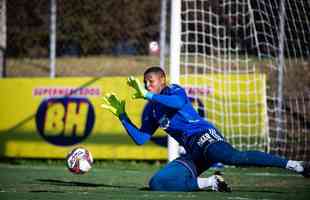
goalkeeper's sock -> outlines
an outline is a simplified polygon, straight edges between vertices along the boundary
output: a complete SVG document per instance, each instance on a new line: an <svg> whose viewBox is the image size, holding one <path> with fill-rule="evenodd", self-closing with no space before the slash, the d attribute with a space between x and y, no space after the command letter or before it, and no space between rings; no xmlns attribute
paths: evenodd
<svg viewBox="0 0 310 200"><path fill-rule="evenodd" d="M301 163L302 162L291 160L290 159L287 163L286 168L287 169L294 171L298 173L300 173L304 171L304 169Z"/></svg>
<svg viewBox="0 0 310 200"><path fill-rule="evenodd" d="M212 186L214 183L216 181L214 176L211 176L207 178L197 178L197 182L199 189L205 189Z"/></svg>

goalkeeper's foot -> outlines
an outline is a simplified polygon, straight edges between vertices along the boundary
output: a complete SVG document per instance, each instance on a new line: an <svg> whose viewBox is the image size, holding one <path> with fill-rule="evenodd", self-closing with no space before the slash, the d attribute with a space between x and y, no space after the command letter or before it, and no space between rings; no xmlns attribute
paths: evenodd
<svg viewBox="0 0 310 200"><path fill-rule="evenodd" d="M310 162L309 161L305 161L300 164L302 165L304 170L302 171L304 172L301 172L302 175L307 178L310 178Z"/></svg>
<svg viewBox="0 0 310 200"><path fill-rule="evenodd" d="M213 191L224 192L231 192L231 189L225 181L221 173L222 172L216 171L213 176L215 181L213 182L212 189Z"/></svg>

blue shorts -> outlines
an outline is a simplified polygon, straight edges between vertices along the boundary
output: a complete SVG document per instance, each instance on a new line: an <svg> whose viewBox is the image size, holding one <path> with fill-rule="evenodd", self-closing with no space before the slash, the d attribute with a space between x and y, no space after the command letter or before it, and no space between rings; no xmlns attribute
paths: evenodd
<svg viewBox="0 0 310 200"><path fill-rule="evenodd" d="M190 136L187 141L184 147L186 151L186 154L177 159L179 161L183 163L185 163L186 166L191 168L191 171L195 172L197 177L198 176L213 165L213 164L217 162L207 158L209 157L206 154L208 148L214 144L223 143L229 144L225 142L224 138L221 135L216 129L212 128L211 128L206 131L206 132Z"/></svg>

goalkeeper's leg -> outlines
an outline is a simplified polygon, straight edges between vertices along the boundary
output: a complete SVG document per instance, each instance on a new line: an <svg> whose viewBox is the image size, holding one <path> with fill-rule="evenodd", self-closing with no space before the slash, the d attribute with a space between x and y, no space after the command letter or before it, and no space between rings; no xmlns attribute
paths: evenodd
<svg viewBox="0 0 310 200"><path fill-rule="evenodd" d="M218 142L220 143L211 144L206 151L206 155L205 156L213 162L220 162L227 165L244 166L248 166L275 167L288 169L299 173L303 174L304 171L303 162L291 160L284 159L278 156L259 151L240 151L234 148L229 144L225 142Z"/></svg>
<svg viewBox="0 0 310 200"><path fill-rule="evenodd" d="M310 162L308 161L306 162L302 162L303 170L304 168L303 172L301 172L302 175L307 178L310 178Z"/></svg>
<svg viewBox="0 0 310 200"><path fill-rule="evenodd" d="M225 192L230 192L231 190L224 180L221 174L215 174L207 178L197 178L197 175L195 167L192 161L183 159L177 159L167 164L164 168L163 168L156 173L150 180L149 185L151 190L160 191L195 191L199 190L210 189L214 191Z"/></svg>
<svg viewBox="0 0 310 200"><path fill-rule="evenodd" d="M191 167L185 165L178 160L174 160L166 165L166 166L153 175L154 176L150 179L149 184L151 190L162 191L194 191L198 190L197 178L195 173Z"/></svg>

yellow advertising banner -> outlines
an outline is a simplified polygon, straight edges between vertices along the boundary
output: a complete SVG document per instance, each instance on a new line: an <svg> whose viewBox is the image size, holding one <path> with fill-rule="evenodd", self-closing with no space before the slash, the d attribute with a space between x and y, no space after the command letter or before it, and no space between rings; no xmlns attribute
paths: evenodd
<svg viewBox="0 0 310 200"><path fill-rule="evenodd" d="M140 127L140 116L146 100L131 100L133 90L126 85L126 77L93 78L87 77L76 77L72 78L9 78L0 80L0 88L1 92L0 105L1 112L0 119L0 157L45 158L64 158L71 149L77 146L87 147L92 153L95 159L141 159L145 160L156 159L167 159L167 151L165 134L161 131L157 131L152 140L143 146L137 146L127 134L118 119L109 112L99 107L102 102L102 95L109 92L115 92L121 98L126 100L126 110L133 123ZM196 98L202 104L205 117L214 122L223 132L232 131L237 134L264 134L266 129L265 75L260 74L253 74L249 75L213 75L186 77L186 82L195 85L185 87L189 95ZM219 117L216 113L223 113L230 118L231 127L226 127L225 123L228 119ZM236 124L246 124L248 123L259 124L253 128L241 128ZM239 105L248 105L254 102L254 106L245 108ZM247 113L258 113L254 119ZM227 80L220 83L216 80ZM217 112L208 112L211 110L217 110ZM239 92L246 91L243 95ZM183 78L181 84L185 83Z"/></svg>
<svg viewBox="0 0 310 200"><path fill-rule="evenodd" d="M95 158L106 159L166 159L167 155L167 149L152 142L150 142L142 147L135 145L126 132L117 118L107 111L99 107L102 102L101 98L104 93L111 92L115 92L122 98L126 99L126 109L132 121L138 126L140 125L140 115L143 109L145 102L144 100L131 100L132 91L126 84L126 77L100 78L94 78L80 77L78 78L57 78L53 79L45 78L10 78L0 80L0 87L2 94L0 101L1 114L0 119L0 156L12 157L51 158L64 158L71 148L78 146L83 146L89 149Z"/></svg>

